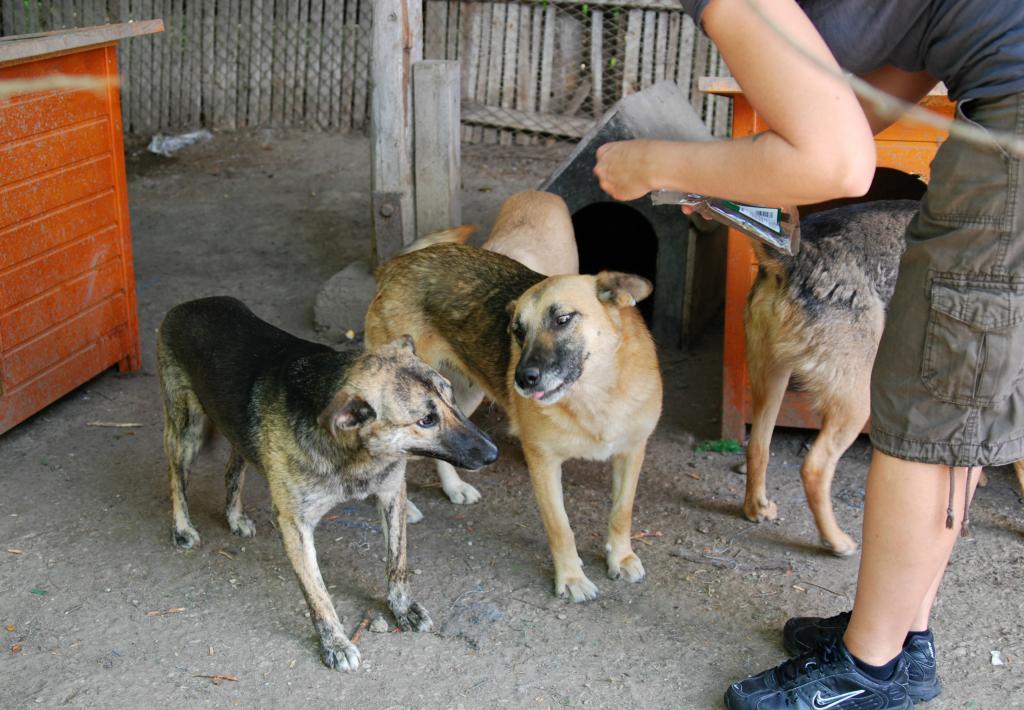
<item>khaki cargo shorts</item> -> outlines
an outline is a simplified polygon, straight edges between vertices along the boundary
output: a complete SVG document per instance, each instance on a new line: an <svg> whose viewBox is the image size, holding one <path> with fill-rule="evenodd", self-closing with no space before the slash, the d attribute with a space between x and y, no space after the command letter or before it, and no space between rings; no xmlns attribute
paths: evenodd
<svg viewBox="0 0 1024 710"><path fill-rule="evenodd" d="M955 466L998 465L1024 458L1024 178L1023 161L995 145L984 147L951 138L941 146L931 166L930 184L919 213L907 228L907 245L871 377L871 440L879 451L901 459ZM995 99L974 99L958 104L957 119L1024 137L1024 93Z"/></svg>

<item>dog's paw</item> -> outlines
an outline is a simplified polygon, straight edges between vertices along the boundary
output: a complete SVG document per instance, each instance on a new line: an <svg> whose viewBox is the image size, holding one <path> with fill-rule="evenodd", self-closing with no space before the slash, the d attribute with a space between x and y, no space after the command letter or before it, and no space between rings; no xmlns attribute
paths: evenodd
<svg viewBox="0 0 1024 710"><path fill-rule="evenodd" d="M321 640L321 660L329 668L340 671L355 671L359 667L361 658L359 650L356 646L346 639L339 639L331 641Z"/></svg>
<svg viewBox="0 0 1024 710"><path fill-rule="evenodd" d="M411 501L407 501L407 507L406 511L407 521L408 524L414 524L423 520L424 515L416 505Z"/></svg>
<svg viewBox="0 0 1024 710"><path fill-rule="evenodd" d="M836 539L830 540L823 538L821 541L824 547L830 550L832 554L838 557L848 557L852 555L857 551L858 547L857 543L846 534L841 533Z"/></svg>
<svg viewBox="0 0 1024 710"><path fill-rule="evenodd" d="M229 516L228 521L229 527L232 533L238 536L245 537L254 537L256 530L255 525L251 518L244 514L240 514L236 516Z"/></svg>
<svg viewBox="0 0 1024 710"><path fill-rule="evenodd" d="M457 484L443 488L450 501L454 504L465 505L477 503L481 498L481 494L475 487L465 482L460 480Z"/></svg>
<svg viewBox="0 0 1024 710"><path fill-rule="evenodd" d="M598 588L581 572L568 574L560 578L556 576L555 587L555 594L561 598L568 598L575 603L579 603L596 599L599 594Z"/></svg>
<svg viewBox="0 0 1024 710"><path fill-rule="evenodd" d="M645 569L639 557L635 553L631 552L620 559L614 559L609 552L607 559L608 571L608 576L612 579L623 579L628 582L633 583L639 582L643 580L645 576Z"/></svg>
<svg viewBox="0 0 1024 710"><path fill-rule="evenodd" d="M395 614L397 625L402 631L409 631L424 632L431 631L433 627L433 623L427 611L417 602L412 602L407 611L403 614Z"/></svg>
<svg viewBox="0 0 1024 710"><path fill-rule="evenodd" d="M175 545L182 549L191 549L199 545L200 541L200 536L196 529L191 526L179 529L177 528L172 529L172 538Z"/></svg>
<svg viewBox="0 0 1024 710"><path fill-rule="evenodd" d="M745 517L752 522L758 522L775 520L778 514L776 505L774 501L769 500L759 501L745 501L743 509Z"/></svg>

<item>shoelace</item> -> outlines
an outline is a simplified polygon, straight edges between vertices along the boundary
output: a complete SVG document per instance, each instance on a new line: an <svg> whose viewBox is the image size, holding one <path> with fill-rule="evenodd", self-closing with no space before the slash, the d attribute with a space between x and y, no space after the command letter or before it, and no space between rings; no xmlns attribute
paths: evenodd
<svg viewBox="0 0 1024 710"><path fill-rule="evenodd" d="M814 677L820 674L826 666L842 661L842 655L839 650L837 641L834 640L828 643L782 663L775 668L777 682L781 688L790 684L803 674Z"/></svg>

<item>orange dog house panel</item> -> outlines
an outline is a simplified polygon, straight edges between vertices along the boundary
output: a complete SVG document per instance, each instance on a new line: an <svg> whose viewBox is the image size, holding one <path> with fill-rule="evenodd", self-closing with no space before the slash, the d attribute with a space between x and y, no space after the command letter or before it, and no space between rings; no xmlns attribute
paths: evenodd
<svg viewBox="0 0 1024 710"><path fill-rule="evenodd" d="M100 92L57 89L0 99L0 434L115 364L122 371L136 370L141 366L118 90L115 39L162 29L159 20L132 27L116 25L15 39L6 38L0 46L0 80L40 78L56 74L112 78L116 81Z"/></svg>

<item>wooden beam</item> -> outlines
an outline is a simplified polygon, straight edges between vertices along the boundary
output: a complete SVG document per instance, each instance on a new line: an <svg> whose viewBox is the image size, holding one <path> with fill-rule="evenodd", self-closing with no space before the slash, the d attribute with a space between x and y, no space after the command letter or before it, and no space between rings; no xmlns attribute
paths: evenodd
<svg viewBox="0 0 1024 710"><path fill-rule="evenodd" d="M592 93L593 115L595 119L599 119L603 114L604 108L603 93L604 89L603 78L604 51L603 46L603 10L593 10L591 14L591 49L590 66L592 81Z"/></svg>
<svg viewBox="0 0 1024 710"><path fill-rule="evenodd" d="M370 70L372 91L370 99L371 181L373 194L396 195L403 244L411 244L416 235L413 171L413 145L412 66L422 59L422 2L418 0L377 0L373 5ZM395 245L393 241L383 244L382 216L375 211L373 217L377 256L386 258ZM394 216L388 216L388 223L395 223ZM389 201L389 208L393 211L395 206Z"/></svg>
<svg viewBox="0 0 1024 710"><path fill-rule="evenodd" d="M460 70L458 61L444 60L423 60L413 64L415 187L416 227L420 235L450 228L461 224L460 119Z"/></svg>
<svg viewBox="0 0 1024 710"><path fill-rule="evenodd" d="M88 28L55 31L43 33L20 39L13 37L5 37L0 47L0 63L12 62L31 57L40 57L48 54L61 53L96 45L105 44L141 35L164 32L163 20L157 19Z"/></svg>
<svg viewBox="0 0 1024 710"><path fill-rule="evenodd" d="M594 120L549 113L528 112L514 109L503 109L499 112L477 103L464 101L461 106L462 118L463 123L483 125L491 127L534 132L573 138L582 138L595 124Z"/></svg>

